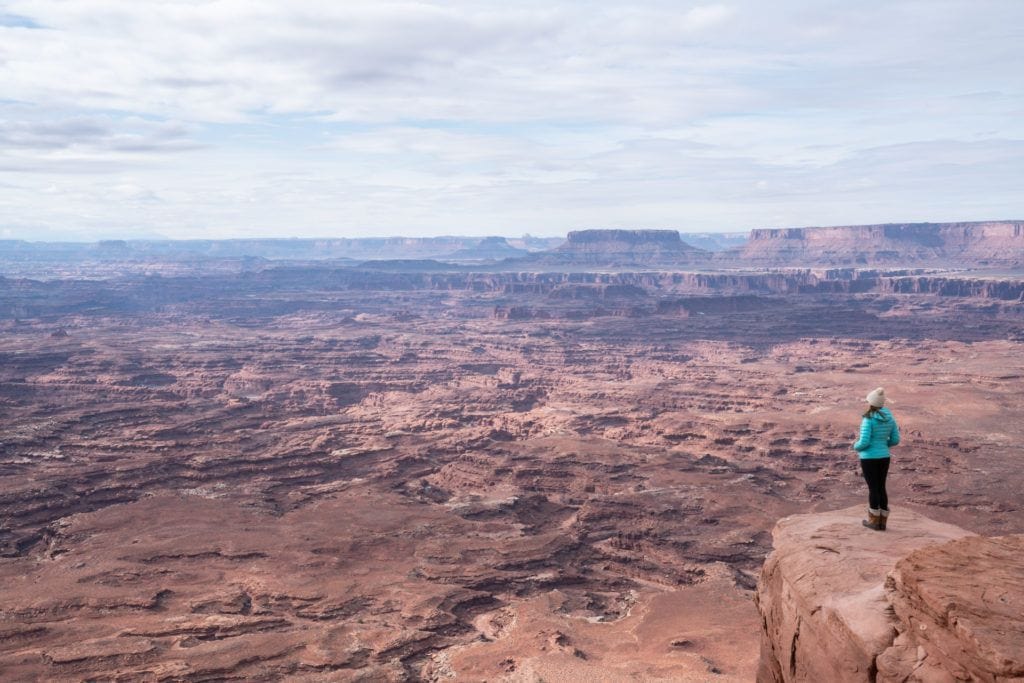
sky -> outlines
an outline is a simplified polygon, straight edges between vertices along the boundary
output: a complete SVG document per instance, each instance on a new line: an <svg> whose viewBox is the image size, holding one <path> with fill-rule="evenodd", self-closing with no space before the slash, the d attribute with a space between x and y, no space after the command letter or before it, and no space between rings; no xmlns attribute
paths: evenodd
<svg viewBox="0 0 1024 683"><path fill-rule="evenodd" d="M584 228L667 228L690 232L730 232L759 228L892 222L1024 219L1024 0L742 0L717 2L476 0L433 2L270 0L0 0L0 239L58 240L429 235L558 235Z"/></svg>

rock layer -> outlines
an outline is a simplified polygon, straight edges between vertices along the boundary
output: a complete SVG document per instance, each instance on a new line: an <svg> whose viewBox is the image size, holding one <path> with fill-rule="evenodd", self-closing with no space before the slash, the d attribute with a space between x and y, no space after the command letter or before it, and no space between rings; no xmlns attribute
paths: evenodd
<svg viewBox="0 0 1024 683"><path fill-rule="evenodd" d="M752 230L748 242L730 256L752 265L867 264L885 264L915 262L958 262L962 264L1018 264L1024 261L1024 221L992 221L987 222L888 224L807 228L761 229Z"/></svg>
<svg viewBox="0 0 1024 683"><path fill-rule="evenodd" d="M756 598L762 621L762 647L758 682L828 681L837 683L871 681L1011 681L1024 674L1024 535L984 538L904 509L894 510L886 533L871 532L860 525L864 509L859 506L833 512L792 516L779 521L773 533L774 549L763 567Z"/></svg>
<svg viewBox="0 0 1024 683"><path fill-rule="evenodd" d="M536 255L534 259L544 263L599 264L623 265L627 264L682 263L708 260L710 253L682 241L678 232L674 230L584 230L569 232L566 243L551 251Z"/></svg>
<svg viewBox="0 0 1024 683"><path fill-rule="evenodd" d="M991 682L1024 680L1024 534L990 538L968 537L940 546L921 549L900 560L886 582L887 596L897 616L899 634L893 645L878 658L879 681L945 681L962 680Z"/></svg>
<svg viewBox="0 0 1024 683"><path fill-rule="evenodd" d="M1024 302L1024 276L975 277L917 269L884 270L843 268L827 269L792 269L751 272L628 271L624 272L475 272L454 270L436 262L391 262L353 268L313 266L278 266L238 275L155 277L102 280L69 279L50 282L0 277L0 320L78 313L133 314L159 312L167 307L208 306L211 313L248 314L258 307L260 314L334 309L346 293L438 292L476 294L479 301L524 308L542 303L552 309L549 315L529 315L525 317L593 317L600 309L576 309L572 316L561 315L555 302L570 299L632 299L627 311L631 315L653 314L673 306L673 298L691 295L822 295L816 302L838 304L835 295L933 295L941 298ZM508 298L498 301L489 300L485 295Z"/></svg>

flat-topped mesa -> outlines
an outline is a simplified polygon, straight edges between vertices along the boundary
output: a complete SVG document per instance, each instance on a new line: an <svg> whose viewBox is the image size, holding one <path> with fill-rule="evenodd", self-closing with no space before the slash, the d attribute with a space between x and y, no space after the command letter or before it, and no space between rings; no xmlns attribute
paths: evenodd
<svg viewBox="0 0 1024 683"><path fill-rule="evenodd" d="M779 521L773 532L773 550L763 566L756 597L762 620L762 643L758 683L829 682L922 683L926 681L985 681L993 683L1024 680L1024 535L984 538L904 509L892 511L888 530L878 534L859 525L864 509L858 506L844 510L788 517Z"/></svg>
<svg viewBox="0 0 1024 683"><path fill-rule="evenodd" d="M709 252L692 246L681 240L678 230L645 230L594 229L569 232L565 243L554 250L537 255L541 261L587 264L658 264L689 263L709 257Z"/></svg>
<svg viewBox="0 0 1024 683"><path fill-rule="evenodd" d="M961 263L965 265L1018 265L1024 262L1024 221L992 221L986 222L934 223L914 223L752 230L745 246L728 255L751 264L790 265L824 264L835 265L917 263Z"/></svg>
<svg viewBox="0 0 1024 683"><path fill-rule="evenodd" d="M699 253L704 251L682 241L679 232L674 230L660 230L590 229L568 232L566 243L558 247L557 251L662 251Z"/></svg>

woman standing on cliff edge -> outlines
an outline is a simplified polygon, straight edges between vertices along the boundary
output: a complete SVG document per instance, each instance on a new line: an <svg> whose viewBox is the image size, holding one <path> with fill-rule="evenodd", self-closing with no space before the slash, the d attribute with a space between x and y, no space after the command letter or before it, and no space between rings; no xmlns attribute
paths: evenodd
<svg viewBox="0 0 1024 683"><path fill-rule="evenodd" d="M869 490L869 500L868 519L863 521L863 525L871 529L885 531L889 512L886 485L886 480L890 463L889 447L898 445L900 441L899 429L895 419L889 409L884 407L886 400L883 388L878 388L867 395L866 400L869 406L862 418L859 437L853 447L859 453L861 468Z"/></svg>

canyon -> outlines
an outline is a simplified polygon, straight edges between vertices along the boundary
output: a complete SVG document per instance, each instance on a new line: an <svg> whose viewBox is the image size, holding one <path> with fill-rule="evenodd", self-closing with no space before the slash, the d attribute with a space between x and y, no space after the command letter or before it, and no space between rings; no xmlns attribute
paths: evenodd
<svg viewBox="0 0 1024 683"><path fill-rule="evenodd" d="M758 676L764 597L756 593L780 518L849 509L867 496L851 446L867 391L885 385L904 434L889 477L895 520L887 542L899 545L901 516L961 530L949 537L1013 537L1024 532L1019 461L1024 429L1024 275L1012 222L925 230L914 239L944 244L890 259L890 232L846 230L819 250L816 237L759 236L715 250L693 247L675 231L580 231L558 246L478 240L444 245L465 259L394 247L373 261L337 249L322 257L275 258L235 243L226 257L207 245L201 258L140 257L131 242L120 256L68 258L0 255L0 670L5 680L749 681ZM843 533L862 532L852 511Z"/></svg>

